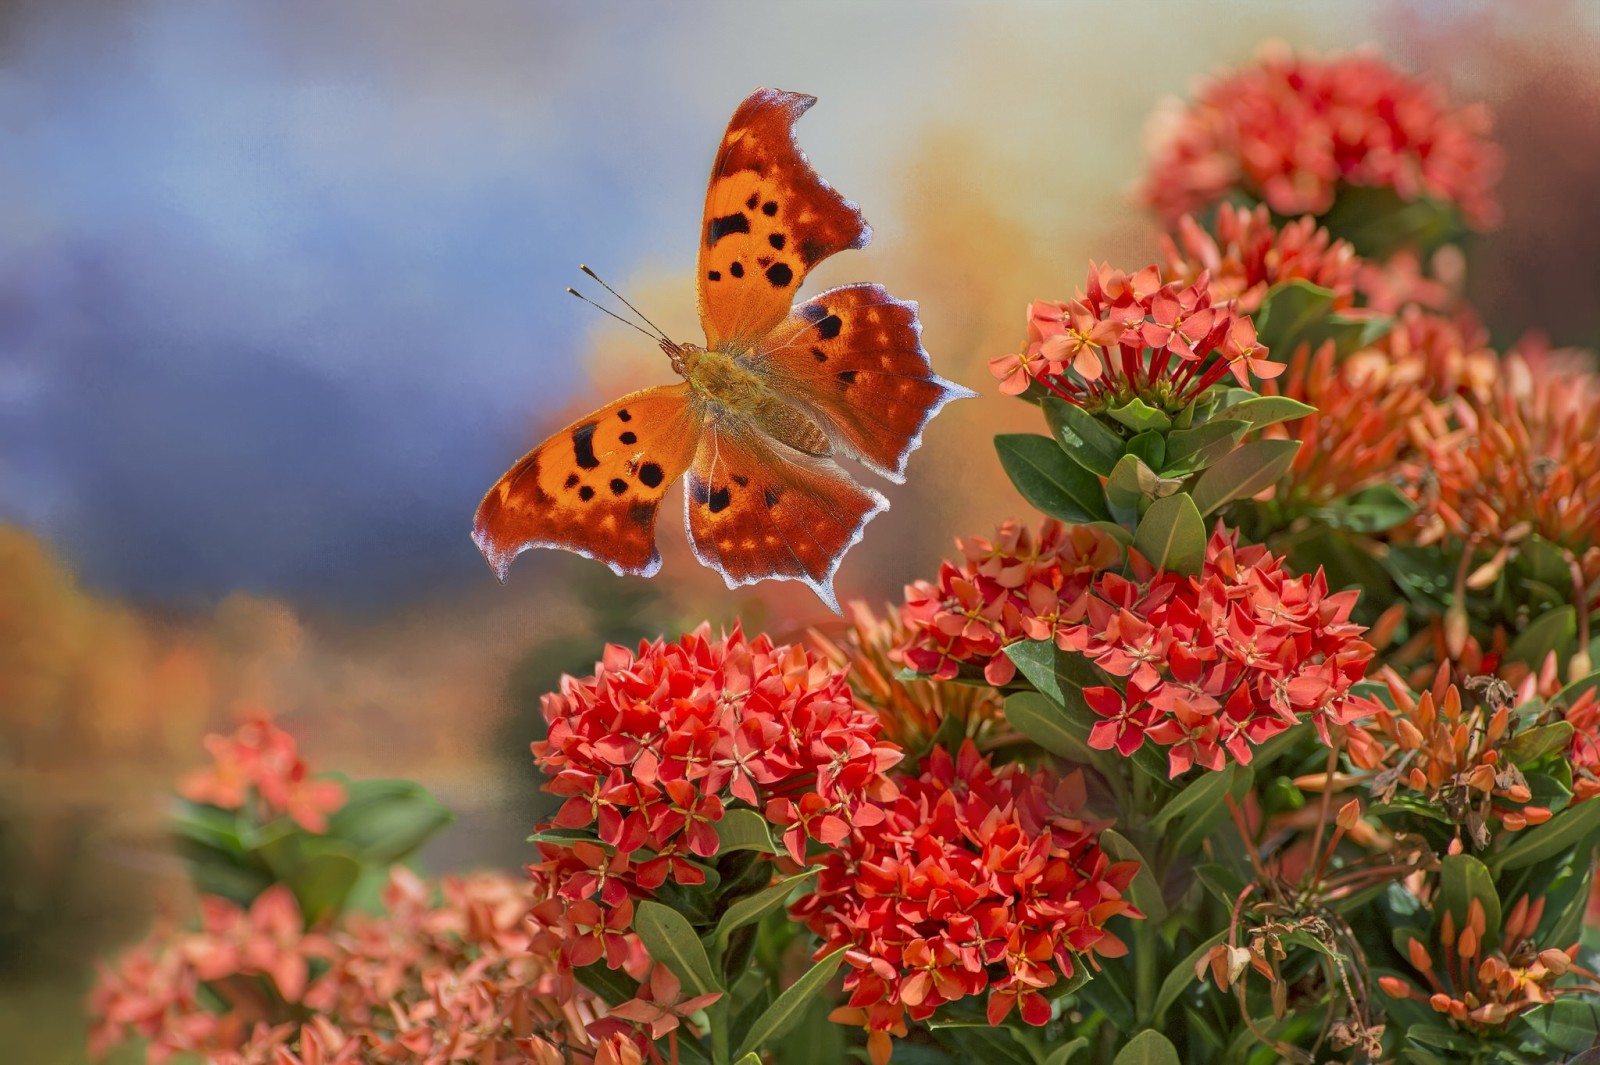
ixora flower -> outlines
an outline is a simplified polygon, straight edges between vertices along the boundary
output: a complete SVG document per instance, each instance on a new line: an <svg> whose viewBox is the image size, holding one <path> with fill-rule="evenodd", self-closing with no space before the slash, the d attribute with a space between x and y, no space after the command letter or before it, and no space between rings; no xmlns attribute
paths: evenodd
<svg viewBox="0 0 1600 1065"><path fill-rule="evenodd" d="M877 716L857 701L844 673L800 646L775 646L765 634L748 641L740 629L714 640L706 624L676 642L641 643L637 653L610 645L592 677L563 679L561 691L543 699L549 737L532 745L536 760L550 777L545 790L568 798L552 822L557 830L594 829L599 843L540 842L543 862L530 867L541 896L540 918L562 930L558 938L563 965L582 966L604 958L614 968L624 958L634 899L650 897L668 878L687 886L705 882L704 861L719 854L717 824L732 805L753 809L781 831L786 854L796 862L807 862L807 840L833 846L856 824L871 823L897 792L886 772L902 759L901 749L882 739Z"/></svg>
<svg viewBox="0 0 1600 1065"><path fill-rule="evenodd" d="M1562 994L1591 994L1600 990L1600 977L1575 963L1579 948L1576 942L1566 947L1539 946L1534 937L1543 915L1545 899L1520 896L1497 930L1491 930L1483 904L1473 897L1462 922L1450 911L1441 916L1436 953L1416 937L1405 941L1410 963L1426 984L1426 989L1398 976L1381 976L1378 983L1391 998L1424 1000L1458 1027L1480 1034L1501 1028L1523 1012L1552 1002ZM1588 983L1555 985L1570 974ZM1490 932L1498 946L1489 950Z"/></svg>
<svg viewBox="0 0 1600 1065"><path fill-rule="evenodd" d="M990 371L1001 380L1000 392L1018 396L1035 384L1074 404L1093 410L1138 398L1155 407L1176 412L1230 372L1240 385L1249 385L1251 376L1264 379L1276 376L1282 366L1267 360L1267 349L1257 341L1254 324L1232 301L1215 300L1204 272L1191 281L1162 283L1159 267L1149 266L1131 276L1106 265L1091 266L1085 288L1067 302L1036 300L1029 306L1027 337L1023 352L990 359Z"/></svg>
<svg viewBox="0 0 1600 1065"><path fill-rule="evenodd" d="M1073 977L1082 955L1122 956L1127 948L1103 926L1116 915L1140 916L1124 895L1138 868L1137 862L1114 863L1099 846L1098 833L1106 826L1083 819L1084 789L1078 773L1061 778L1016 764L994 767L968 740L956 756L936 747L875 824L853 824L850 834L823 858L815 889L791 907L824 941L817 956L846 949L848 1002L833 1018L868 1028L871 1059L878 1065L890 1059L891 1033L904 1034L905 1017L927 1019L942 1005L986 993L989 1023L998 1024L1015 1008L1028 1024L1045 1024L1053 1014L1045 993L1061 979Z"/></svg>
<svg viewBox="0 0 1600 1065"><path fill-rule="evenodd" d="M1254 209L1224 204L1218 209L1213 236L1188 213L1176 220L1174 236L1163 236L1167 275L1175 281L1189 285L1204 276L1209 279L1211 293L1218 302L1234 300L1242 313L1255 314L1272 285L1300 279L1333 292L1332 310L1349 310L1354 300L1361 261L1348 241L1335 240L1310 216L1277 225L1264 205Z"/></svg>
<svg viewBox="0 0 1600 1065"><path fill-rule="evenodd" d="M1341 186L1385 187L1409 202L1424 196L1456 205L1467 223L1480 230L1494 227L1500 212L1491 190L1501 170L1500 152L1486 138L1491 121L1484 107L1451 108L1436 87L1400 73L1376 55L1363 53L1325 59L1294 55L1280 46L1263 50L1256 63L1203 84L1191 104L1170 104L1150 127L1151 161L1141 196L1168 223L1239 193L1263 202L1278 216L1321 215L1332 206Z"/></svg>
<svg viewBox="0 0 1600 1065"><path fill-rule="evenodd" d="M250 807L265 820L285 814L308 832L323 833L327 828L327 816L343 806L347 794L338 782L310 776L292 735L276 727L264 711L256 711L229 736L209 734L204 741L214 763L185 777L179 784L179 794L191 801L233 810Z"/></svg>

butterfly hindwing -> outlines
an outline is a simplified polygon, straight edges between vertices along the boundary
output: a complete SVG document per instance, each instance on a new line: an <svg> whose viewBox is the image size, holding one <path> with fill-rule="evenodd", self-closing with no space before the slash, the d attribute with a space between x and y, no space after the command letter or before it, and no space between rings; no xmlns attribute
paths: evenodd
<svg viewBox="0 0 1600 1065"><path fill-rule="evenodd" d="M731 588L765 579L802 580L833 609L839 610L831 582L844 553L859 540L866 523L889 505L882 495L855 482L829 458L809 455L771 439L734 414L709 418L686 482L686 523L693 551L703 564L720 572Z"/></svg>
<svg viewBox="0 0 1600 1065"><path fill-rule="evenodd" d="M903 481L907 457L920 444L923 427L950 400L975 394L934 374L922 344L916 304L894 299L881 285L857 284L833 289L794 307L789 316L757 343L752 364L775 392L804 406L823 427L836 448L896 482Z"/></svg>
<svg viewBox="0 0 1600 1065"><path fill-rule="evenodd" d="M475 516L473 539L502 580L515 556L532 547L559 547L602 561L619 574L652 575L661 565L654 534L658 506L668 487L688 468L701 432L701 408L686 384L648 388L621 398L551 436L512 467L487 493Z"/></svg>
<svg viewBox="0 0 1600 1065"><path fill-rule="evenodd" d="M812 96L772 89L758 89L745 100L731 119L713 165L702 222L697 278L700 313L709 348L735 353L744 351L786 316L808 271L823 259L843 249L865 247L872 233L858 209L819 177L796 144L791 130L797 118L816 101Z"/></svg>

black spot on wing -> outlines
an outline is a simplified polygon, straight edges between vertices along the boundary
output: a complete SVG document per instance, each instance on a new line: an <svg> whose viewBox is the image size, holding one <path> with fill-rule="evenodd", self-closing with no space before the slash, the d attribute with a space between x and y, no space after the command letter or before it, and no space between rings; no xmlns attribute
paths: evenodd
<svg viewBox="0 0 1600 1065"><path fill-rule="evenodd" d="M589 423L573 431L572 436L576 462L581 467L585 469L592 469L598 466L599 462L593 447L593 438L598 425L594 423Z"/></svg>
<svg viewBox="0 0 1600 1065"><path fill-rule="evenodd" d="M752 193L745 203L747 209L754 210L757 206L759 202L759 197L757 193Z"/></svg>
<svg viewBox="0 0 1600 1065"><path fill-rule="evenodd" d="M585 485L579 491L579 496L581 500L586 502L594 498L595 492L592 487Z"/></svg>
<svg viewBox="0 0 1600 1065"><path fill-rule="evenodd" d="M706 241L707 247L713 246L724 237L733 233L750 233L749 217L742 213L735 213L714 218L707 223L707 232Z"/></svg>
<svg viewBox="0 0 1600 1065"><path fill-rule="evenodd" d="M793 271L786 263L778 262L769 267L765 272L768 281L775 287L781 288L789 285L793 279Z"/></svg>
<svg viewBox="0 0 1600 1065"><path fill-rule="evenodd" d="M785 235L781 233L771 233L768 239L770 246L777 250L782 250L785 245Z"/></svg>
<svg viewBox="0 0 1600 1065"><path fill-rule="evenodd" d="M613 478L609 483L609 487L613 494L619 496L625 493L628 489L628 485L626 481L620 478Z"/></svg>
<svg viewBox="0 0 1600 1065"><path fill-rule="evenodd" d="M778 204L774 201L767 201L762 207L763 213L769 217L775 216L778 210Z"/></svg>
<svg viewBox="0 0 1600 1065"><path fill-rule="evenodd" d="M721 280L721 272L713 270L708 272L707 275L708 280L715 282Z"/></svg>
<svg viewBox="0 0 1600 1065"><path fill-rule="evenodd" d="M636 434L630 431L625 431L619 435L620 442L625 445L634 445L637 441Z"/></svg>
<svg viewBox="0 0 1600 1065"><path fill-rule="evenodd" d="M847 385L855 383L859 371L855 370L840 371L836 376L843 383Z"/></svg>
<svg viewBox="0 0 1600 1065"><path fill-rule="evenodd" d="M820 347L814 346L810 350L815 360L819 362L824 362L828 359L826 354Z"/></svg>
<svg viewBox="0 0 1600 1065"><path fill-rule="evenodd" d="M706 501L709 511L714 514L718 513L727 508L731 502L731 493L727 485L709 492Z"/></svg>
<svg viewBox="0 0 1600 1065"><path fill-rule="evenodd" d="M626 409L619 409L618 414L619 419L624 422L627 422L631 420L631 413Z"/></svg>
<svg viewBox="0 0 1600 1065"><path fill-rule="evenodd" d="M578 485L580 480L578 475L574 473L575 474L569 474L564 483L564 488L571 489Z"/></svg>
<svg viewBox="0 0 1600 1065"><path fill-rule="evenodd" d="M729 268L730 274L735 278L742 278L745 272L741 262L735 260Z"/></svg>
<svg viewBox="0 0 1600 1065"><path fill-rule="evenodd" d="M820 319L816 324L819 334L825 340L832 340L838 336L842 328L842 321L837 314L830 314Z"/></svg>
<svg viewBox="0 0 1600 1065"><path fill-rule="evenodd" d="M769 487L764 490L764 501L767 508L770 509L776 506L780 498L781 494L778 489Z"/></svg>
<svg viewBox="0 0 1600 1065"><path fill-rule="evenodd" d="M638 479L648 487L653 488L657 487L664 481L664 472L659 464L647 462L638 470Z"/></svg>
<svg viewBox="0 0 1600 1065"><path fill-rule="evenodd" d="M731 478L735 484L741 487L745 487L748 486L749 481L748 477L740 474L733 474Z"/></svg>
<svg viewBox="0 0 1600 1065"><path fill-rule="evenodd" d="M799 250L802 259L808 267L813 265L828 254L828 247L824 242L816 238L807 238L801 242Z"/></svg>

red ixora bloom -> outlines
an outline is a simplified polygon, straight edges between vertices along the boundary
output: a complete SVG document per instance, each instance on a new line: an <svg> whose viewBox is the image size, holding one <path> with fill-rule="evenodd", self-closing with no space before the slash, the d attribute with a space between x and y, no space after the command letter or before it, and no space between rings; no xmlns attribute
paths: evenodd
<svg viewBox="0 0 1600 1065"><path fill-rule="evenodd" d="M940 1005L987 992L989 1021L998 1025L1015 1007L1029 1024L1044 1024L1052 1013L1043 991L1076 971L1075 954L1121 956L1126 947L1103 927L1115 915L1140 916L1124 896L1138 863L1114 863L1097 844L1101 825L1082 819L1083 783L1077 773L1063 777L1013 764L995 767L968 740L955 757L936 747L877 824L855 824L837 851L824 856L815 889L791 908L824 940L817 957L846 947L848 1004L834 1018L866 1026L873 1062L888 1061L891 1032L903 1032L904 1018L927 1019Z"/></svg>
<svg viewBox="0 0 1600 1065"><path fill-rule="evenodd" d="M1252 209L1223 203L1218 209L1214 236L1186 213L1175 222L1175 235L1162 237L1169 277L1188 284L1208 275L1213 297L1220 301L1236 300L1239 311L1255 314L1272 285L1300 279L1333 292L1335 310L1348 310L1354 299L1361 261L1348 241L1333 239L1311 216L1277 225L1264 205Z"/></svg>
<svg viewBox="0 0 1600 1065"><path fill-rule="evenodd" d="M992 540L973 537L955 542L965 558L961 564L943 563L936 585L922 581L906 588L902 618L908 639L901 653L907 666L936 680L953 680L962 670L981 671L992 685L1005 685L1013 679L1015 666L1002 649L1022 639L1048 639L1081 616L1088 587L1099 571L1122 563L1123 549L1111 535L1090 526L1069 526L1049 518L1035 535L1015 521L1002 523Z"/></svg>
<svg viewBox="0 0 1600 1065"><path fill-rule="evenodd" d="M1501 154L1487 138L1491 120L1482 106L1452 109L1434 85L1403 75L1374 53L1360 53L1327 59L1298 56L1279 46L1265 49L1254 64L1207 81L1190 104L1169 103L1151 124L1152 158L1141 196L1168 223L1239 193L1262 201L1278 216L1321 215L1332 206L1340 185L1391 188L1405 202L1426 196L1456 205L1467 223L1480 231L1494 227L1501 213L1491 191L1501 169Z"/></svg>
<svg viewBox="0 0 1600 1065"><path fill-rule="evenodd" d="M603 959L616 968L627 955L634 900L648 897L669 878L683 885L704 882L703 860L716 857L720 844L715 827L732 805L754 809L779 830L789 859L805 864L808 840L831 846L844 837L851 825L871 824L897 792L886 772L903 758L899 747L882 739L876 715L857 701L843 671L800 646L775 646L765 634L750 640L738 629L714 641L706 624L676 642L642 642L636 654L612 644L590 678L563 678L561 691L542 701L549 737L532 745L536 760L550 778L545 790L568 798L553 821L554 828L595 828L605 847L540 843L543 862L529 868L542 901L535 914L559 934L555 939L564 966L583 966Z"/></svg>
<svg viewBox="0 0 1600 1065"><path fill-rule="evenodd" d="M1152 265L1129 276L1106 265L1091 265L1085 288L1067 302L1036 300L1028 308L1027 340L1021 352L991 359L989 365L1004 394L1019 395L1035 383L1069 402L1094 410L1139 398L1151 406L1176 411L1228 374L1247 387L1252 375L1263 380L1277 375L1283 367L1269 361L1250 318L1240 312L1236 301L1215 299L1205 271L1190 280L1162 283L1160 269Z"/></svg>
<svg viewBox="0 0 1600 1065"><path fill-rule="evenodd" d="M287 815L308 832L323 833L327 828L327 816L344 806L346 790L335 781L311 777L303 760L298 756L295 738L274 725L265 711L258 711L241 724L231 736L209 734L203 742L213 758L213 765L184 777L177 786L180 794L188 800L232 810L244 808L256 801L260 807L252 811L266 819Z"/></svg>

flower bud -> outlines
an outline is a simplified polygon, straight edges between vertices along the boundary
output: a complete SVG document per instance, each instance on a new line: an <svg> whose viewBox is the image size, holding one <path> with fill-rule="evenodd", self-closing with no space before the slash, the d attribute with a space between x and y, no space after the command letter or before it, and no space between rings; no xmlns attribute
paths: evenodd
<svg viewBox="0 0 1600 1065"><path fill-rule="evenodd" d="M1361 810L1359 801L1353 799L1340 808L1335 822L1339 828L1347 832L1353 829L1360 820Z"/></svg>
<svg viewBox="0 0 1600 1065"><path fill-rule="evenodd" d="M1424 973L1431 971L1433 967L1433 960L1421 941L1415 938L1408 939L1407 949L1413 967Z"/></svg>
<svg viewBox="0 0 1600 1065"><path fill-rule="evenodd" d="M1459 658L1463 652L1469 635L1469 617L1463 604L1454 603L1447 610L1444 619L1444 637L1447 653L1452 659Z"/></svg>

